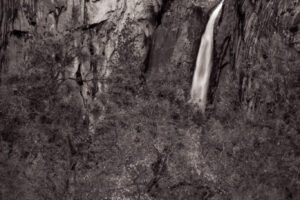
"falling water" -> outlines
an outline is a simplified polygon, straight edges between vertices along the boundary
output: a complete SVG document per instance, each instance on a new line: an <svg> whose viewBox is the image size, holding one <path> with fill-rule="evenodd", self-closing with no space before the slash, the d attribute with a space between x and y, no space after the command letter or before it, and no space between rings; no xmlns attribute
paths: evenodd
<svg viewBox="0 0 300 200"><path fill-rule="evenodd" d="M196 64L196 68L194 74L191 92L191 98L190 102L193 103L197 104L202 112L204 113L207 99L207 94L212 65L213 42L213 36L214 24L218 15L221 10L223 4L223 0L221 2L215 9L212 13L207 24L206 29L202 37L201 42L200 48L198 54Z"/></svg>

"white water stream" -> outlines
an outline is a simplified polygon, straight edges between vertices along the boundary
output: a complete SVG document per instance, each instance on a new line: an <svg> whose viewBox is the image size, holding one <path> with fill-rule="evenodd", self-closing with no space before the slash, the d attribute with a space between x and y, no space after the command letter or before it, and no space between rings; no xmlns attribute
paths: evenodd
<svg viewBox="0 0 300 200"><path fill-rule="evenodd" d="M205 31L202 37L200 47L197 58L196 64L196 68L194 73L191 91L191 97L190 102L198 105L200 109L204 114L206 105L207 98L207 94L212 66L213 43L213 37L214 25L219 13L220 13L223 4L223 0L222 0L220 4L216 7L210 16L209 20L206 27Z"/></svg>

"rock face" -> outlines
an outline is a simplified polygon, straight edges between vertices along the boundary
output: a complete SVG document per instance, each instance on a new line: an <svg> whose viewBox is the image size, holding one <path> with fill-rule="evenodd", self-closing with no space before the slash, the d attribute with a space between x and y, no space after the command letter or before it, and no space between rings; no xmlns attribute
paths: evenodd
<svg viewBox="0 0 300 200"><path fill-rule="evenodd" d="M145 70L147 82L149 87L159 89L155 91L161 95L171 95L173 99L177 98L178 94L182 94L186 100L189 98L190 83L196 59L201 37L200 33L204 31L206 20L207 22L207 15L202 11L200 7L196 7L189 1L185 1L177 2L169 4L169 8L165 13L160 25L156 29L153 36L151 47L147 61ZM170 80L173 85L171 90L165 91L164 88L171 88L164 84L169 84L164 80ZM180 75L181 79L177 79Z"/></svg>
<svg viewBox="0 0 300 200"><path fill-rule="evenodd" d="M283 109L286 113L292 113L295 111L297 87L297 73L299 62L299 34L298 30L299 24L299 1L263 1L259 2L247 1L242 2L228 1L225 7L216 35L216 65L217 70L223 71L221 73L217 73L220 79L218 83L218 87L215 98L215 105L224 112L222 106L233 110L236 105L241 105L249 118L255 118L258 116L276 118L283 114ZM223 104L232 105L231 108ZM227 99L225 92L229 95ZM232 84L233 80L237 83ZM279 97L284 99L276 99Z"/></svg>
<svg viewBox="0 0 300 200"><path fill-rule="evenodd" d="M79 102L94 107L90 101L97 102L96 95L100 91L104 89L105 85L100 81L84 81L87 80L102 80L110 74L113 66L120 65L120 55L129 41L133 43L129 50L136 58L136 66L142 66L148 51L149 45L145 41L152 35L156 21L155 18L159 13L163 3L159 0L148 1L146 4L141 1L113 1L109 0L93 1L85 1L81 0L71 1L66 0L56 1L13 1L7 2L3 0L1 4L3 19L1 22L1 69L6 72L0 74L3 76L9 74L20 73L19 69L27 60L28 48L31 48L31 44L33 40L55 39L58 43L65 42L62 38L66 38L70 39L69 44L59 44L64 51L74 51L70 56L74 61L66 66L61 76L65 79L75 79L76 73L80 64L80 73L83 78L82 93L83 100L77 94ZM77 86L74 80L71 84L73 88ZM90 121L92 125L96 119L91 117ZM129 61L133 64L133 59ZM85 109L94 109L85 107Z"/></svg>
<svg viewBox="0 0 300 200"><path fill-rule="evenodd" d="M282 151L290 152L299 147L299 138L295 134L297 129L299 96L298 78L299 64L299 17L300 1L290 1L243 1L227 0L219 22L215 36L215 71L211 79L211 100L213 104L213 113L222 121L229 118L240 117L240 111L247 122L252 127L252 131L248 129L241 130L255 135L259 134L259 147L254 150L264 149L265 153L257 154L263 158L276 160L276 155L281 155ZM284 193L281 185L288 184L288 180L284 178L275 180L271 184L267 178L257 182L270 194L263 194L260 189L256 188L247 189L240 187L241 194L232 196L238 199L256 199L254 197L270 199L292 199L299 198L299 193L295 191L296 186L289 185ZM286 168L275 167L271 172L256 172L269 176L278 176L282 173L294 173ZM278 148L265 149L270 147L266 141L277 141ZM292 166L297 156L292 156L288 165ZM263 135L273 139L262 142ZM278 159L272 166L278 166L282 159ZM286 145L285 150L281 149L283 140ZM257 194L251 194L250 190L255 190ZM253 181L249 177L249 185ZM252 133L257 128L258 133ZM254 170L255 165L251 165Z"/></svg>
<svg viewBox="0 0 300 200"><path fill-rule="evenodd" d="M0 161L1 185L0 196L5 199L212 199L299 199L299 170L298 103L299 30L300 8L298 0L273 0L253 1L225 0L222 13L215 25L214 65L210 82L209 104L206 117L199 114L196 109L187 103L201 37L210 12L220 2L216 0L37 0L0 0L0 120Z"/></svg>

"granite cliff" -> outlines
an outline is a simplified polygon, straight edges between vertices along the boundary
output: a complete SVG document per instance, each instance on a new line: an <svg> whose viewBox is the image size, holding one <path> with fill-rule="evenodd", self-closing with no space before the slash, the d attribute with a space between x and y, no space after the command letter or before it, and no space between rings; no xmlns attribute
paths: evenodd
<svg viewBox="0 0 300 200"><path fill-rule="evenodd" d="M300 0L224 0L224 5L215 25L213 64L206 115L202 115L196 108L188 103L193 74L201 38L211 11L218 4L217 0L0 0L0 134L0 199L75 199L79 200L96 199L209 199L213 200L234 199L299 199L300 184L299 175L300 157L299 118L299 83L298 77L300 42L299 24L300 20Z"/></svg>

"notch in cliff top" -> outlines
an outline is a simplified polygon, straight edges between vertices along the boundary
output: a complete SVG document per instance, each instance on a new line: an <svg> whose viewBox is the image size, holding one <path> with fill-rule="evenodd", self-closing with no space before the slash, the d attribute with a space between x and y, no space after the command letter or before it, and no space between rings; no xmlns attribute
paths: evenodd
<svg viewBox="0 0 300 200"><path fill-rule="evenodd" d="M158 27L162 22L162 18L164 14L168 9L169 11L169 9L171 5L174 0L163 0L162 5L162 7L160 11L157 15L156 19L157 25Z"/></svg>

